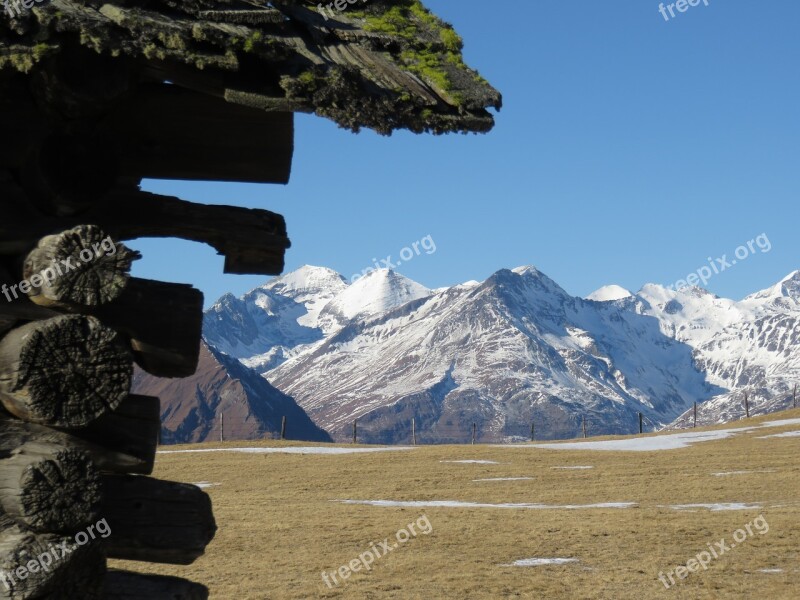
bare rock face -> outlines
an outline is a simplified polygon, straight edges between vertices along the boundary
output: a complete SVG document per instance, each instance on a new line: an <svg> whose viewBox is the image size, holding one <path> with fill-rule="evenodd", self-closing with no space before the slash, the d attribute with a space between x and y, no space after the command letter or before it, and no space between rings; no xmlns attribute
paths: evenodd
<svg viewBox="0 0 800 600"><path fill-rule="evenodd" d="M193 376L182 379L169 379L157 378L138 370L134 377L134 389L139 393L161 397L162 406L162 443L188 443L218 440L220 436L219 428L222 421L225 440L249 440L279 437L282 418L287 417L287 439L324 442L331 440L326 432L315 425L293 399L274 388L259 374L224 354L212 349L203 341L197 372Z"/></svg>

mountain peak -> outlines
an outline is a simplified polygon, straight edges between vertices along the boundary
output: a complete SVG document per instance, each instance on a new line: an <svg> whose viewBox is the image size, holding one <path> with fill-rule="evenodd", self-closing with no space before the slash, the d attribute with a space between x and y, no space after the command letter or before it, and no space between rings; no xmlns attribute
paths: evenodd
<svg viewBox="0 0 800 600"><path fill-rule="evenodd" d="M539 276L543 274L538 270L535 266L531 265L524 265L511 269L512 272L522 276L530 275L533 276Z"/></svg>
<svg viewBox="0 0 800 600"><path fill-rule="evenodd" d="M620 286L612 284L612 285L603 286L586 297L587 300L602 302L615 301L633 296L633 294L628 290Z"/></svg>
<svg viewBox="0 0 800 600"><path fill-rule="evenodd" d="M337 292L346 287L347 283L342 275L329 268L309 265L305 265L295 270L276 278L266 284L265 288L283 293L292 292L314 292L326 290Z"/></svg>
<svg viewBox="0 0 800 600"><path fill-rule="evenodd" d="M377 269L360 278L337 296L325 307L325 312L333 311L349 319L361 314L377 314L397 307L411 301L429 296L432 292L427 288L392 270L386 269Z"/></svg>
<svg viewBox="0 0 800 600"><path fill-rule="evenodd" d="M766 300L782 298L792 298L796 300L800 300L800 270L796 270L785 277L779 282L773 286L749 296L744 300Z"/></svg>
<svg viewBox="0 0 800 600"><path fill-rule="evenodd" d="M780 282L785 296L789 296L800 299L800 270L796 270L788 275Z"/></svg>
<svg viewBox="0 0 800 600"><path fill-rule="evenodd" d="M491 276L485 283L489 283L492 285L503 282L510 282L515 279L527 289L535 289L539 291L538 293L544 292L559 297L572 297L553 280L537 268L531 265L524 265L510 270L506 269L502 269Z"/></svg>

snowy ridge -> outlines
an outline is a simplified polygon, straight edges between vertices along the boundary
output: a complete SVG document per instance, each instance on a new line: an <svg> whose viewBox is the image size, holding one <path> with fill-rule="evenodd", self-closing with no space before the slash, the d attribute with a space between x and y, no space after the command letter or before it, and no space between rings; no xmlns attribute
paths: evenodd
<svg viewBox="0 0 800 600"><path fill-rule="evenodd" d="M588 300L603 302L619 300L633 296L633 294L628 290L617 285L609 285L600 288L585 298Z"/></svg>
<svg viewBox="0 0 800 600"><path fill-rule="evenodd" d="M411 416L416 417L418 430L430 432L432 441L466 441L470 424L478 423L483 441L505 441L525 438L531 422L536 422L539 439L574 437L579 430L581 416L586 414L591 433L631 433L637 429L637 413L641 411L652 424L666 425L686 414L695 401L707 404L715 420L736 418L741 392L748 390L752 410L768 411L784 404L791 385L800 378L800 358L794 350L800 342L800 270L773 286L737 302L721 298L697 287L676 291L650 284L634 295L618 286L605 286L586 299L573 297L533 266L496 272L485 281L431 290L389 270L376 271L349 286L333 271L310 266L273 281L238 300L227 295L206 314L206 336L212 344L258 368L277 388L294 397L316 422L341 440L349 436L353 419L358 418L360 440L378 443L409 443Z"/></svg>

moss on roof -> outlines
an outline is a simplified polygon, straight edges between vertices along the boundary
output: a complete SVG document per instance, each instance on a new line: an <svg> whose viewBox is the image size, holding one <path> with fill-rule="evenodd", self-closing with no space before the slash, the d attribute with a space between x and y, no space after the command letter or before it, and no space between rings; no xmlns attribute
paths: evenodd
<svg viewBox="0 0 800 600"><path fill-rule="evenodd" d="M418 0L369 0L348 5L341 13L333 8L321 15L314 0L110 0L106 2L53 0L11 19L5 13L0 20L0 72L5 69L28 73L70 40L106 55L131 58L149 76L201 88L233 102L265 110L286 110L317 113L357 132L362 126L387 134L397 129L436 133L489 131L495 122L488 108L501 108L501 95L462 60L462 40L452 27L431 14Z"/></svg>

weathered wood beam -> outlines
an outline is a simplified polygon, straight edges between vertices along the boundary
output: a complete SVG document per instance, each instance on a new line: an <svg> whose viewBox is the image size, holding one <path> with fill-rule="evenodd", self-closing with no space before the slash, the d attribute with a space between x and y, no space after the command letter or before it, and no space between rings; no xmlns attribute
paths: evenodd
<svg viewBox="0 0 800 600"><path fill-rule="evenodd" d="M289 183L294 145L294 114L287 112L267 113L228 103L224 99L193 91L179 85L160 84L141 84L125 102L121 103L98 128L106 137L118 141L119 174L147 178L225 181L259 183ZM176 65L164 62L150 66L151 73L161 68L162 79L184 83ZM196 70L183 68L183 72L194 72L194 78L204 86L214 82L215 70L211 67L198 76Z"/></svg>
<svg viewBox="0 0 800 600"><path fill-rule="evenodd" d="M140 428L138 434L130 432L127 438L115 439L105 432L96 432L94 427L67 432L48 428L44 426L21 422L0 408L0 456L10 456L17 448L32 442L58 445L74 448L85 452L90 456L93 463L101 472L124 474L148 474L152 472L153 460L149 458L151 442L145 442L144 427L138 424L144 419L123 418L133 426ZM141 438L141 446L135 446L134 436ZM103 416L98 421L102 422L107 416ZM126 399L121 408L125 409ZM151 405L147 410L153 410Z"/></svg>
<svg viewBox="0 0 800 600"><path fill-rule="evenodd" d="M4 217L0 223L0 254L21 254L29 252L42 237L62 231L67 228L89 223L97 225L115 240L122 241L145 237L175 237L208 244L226 257L225 273L279 275L283 271L285 250L292 245L287 236L285 219L281 215L264 210L229 206L195 204L170 197L156 195L134 190L117 189L87 211L77 215L58 217L47 217L33 211L24 205L24 198L18 188L9 184L0 184L0 196L6 193L8 200L2 207Z"/></svg>
<svg viewBox="0 0 800 600"><path fill-rule="evenodd" d="M99 600L103 599L103 587L106 571L106 563L100 537L79 546L72 537L46 534L37 534L20 528L4 515L0 515L0 600L66 599Z"/></svg>
<svg viewBox="0 0 800 600"><path fill-rule="evenodd" d="M100 475L85 452L62 445L38 442L29 442L15 449L10 456L0 459L0 508L21 525L35 532L68 534L84 527L97 519L100 502Z"/></svg>
<svg viewBox="0 0 800 600"><path fill-rule="evenodd" d="M101 198L113 188L118 177L115 154L108 141L89 135L52 134L32 144L32 149L25 155L20 172L20 181L29 201L45 214L58 216L79 214Z"/></svg>
<svg viewBox="0 0 800 600"><path fill-rule="evenodd" d="M198 364L202 329L203 293L189 285L167 283L131 277L125 289L117 300L91 310L92 314L108 326L129 336L135 360L146 371L159 377L186 377L195 373Z"/></svg>
<svg viewBox="0 0 800 600"><path fill-rule="evenodd" d="M163 481L141 476L115 476L107 475L102 477L104 502L102 512L114 533L106 541L108 557L117 559L187 565L201 556L215 535L216 525L213 515L210 497L196 486L180 483Z"/></svg>
<svg viewBox="0 0 800 600"><path fill-rule="evenodd" d="M225 273L279 274L283 269L285 250L292 246L287 236L285 219L280 215L269 211L231 206L204 205L183 201L175 198L134 191L120 190L109 195L104 203L96 206L83 217L99 224L116 239L127 240L142 237L175 237L205 243L213 247L225 258Z"/></svg>
<svg viewBox="0 0 800 600"><path fill-rule="evenodd" d="M117 103L134 89L136 84L136 75L132 62L124 56L113 56L109 53L101 53L79 43L77 38L64 37L60 40L58 52L41 60L30 75L30 87L37 104L43 112L53 119L73 120L77 119L96 120L103 116Z"/></svg>
<svg viewBox="0 0 800 600"><path fill-rule="evenodd" d="M108 411L115 409L130 391L134 358L117 333L93 317L66 315L43 321L36 321L11 330L0 341L0 402L12 414L29 422L62 427L77 427L84 426Z"/></svg>
<svg viewBox="0 0 800 600"><path fill-rule="evenodd" d="M180 578L164 576L148 575L124 571L110 570L106 577L104 600L209 600L209 591L205 586Z"/></svg>
<svg viewBox="0 0 800 600"><path fill-rule="evenodd" d="M119 297L128 282L132 262L142 257L138 252L130 250L120 243L115 242L95 225L80 225L61 233L44 237L28 255L24 263L22 275L26 281L31 283L27 295L33 302L42 306L59 308L90 307L105 304Z"/></svg>
<svg viewBox="0 0 800 600"><path fill-rule="evenodd" d="M122 333L129 339L136 363L149 373L162 377L186 377L194 374L197 367L202 329L203 294L189 285L166 283L130 277L125 289L115 301L95 307L61 305L58 311L36 305L23 295L9 302L0 294L0 334L20 322L49 319L60 316L65 311L78 313L96 317L109 327ZM10 286L11 279L0 274L0 288L5 283Z"/></svg>
<svg viewBox="0 0 800 600"><path fill-rule="evenodd" d="M99 465L101 469L110 470L117 473L150 474L153 469L161 425L160 414L160 399L155 397L130 394L117 409L102 416L84 428L63 430L72 436L118 455L127 457L127 464L132 464L121 471L115 464L112 470Z"/></svg>

